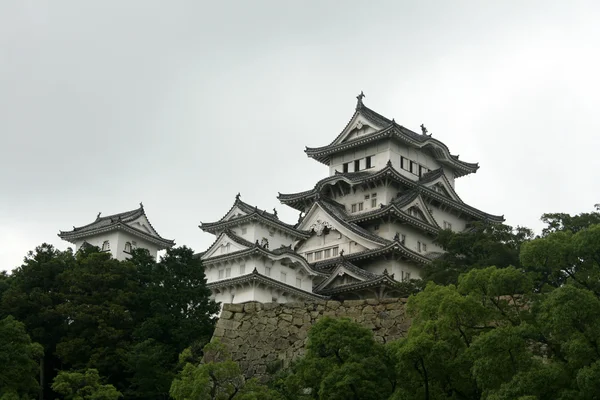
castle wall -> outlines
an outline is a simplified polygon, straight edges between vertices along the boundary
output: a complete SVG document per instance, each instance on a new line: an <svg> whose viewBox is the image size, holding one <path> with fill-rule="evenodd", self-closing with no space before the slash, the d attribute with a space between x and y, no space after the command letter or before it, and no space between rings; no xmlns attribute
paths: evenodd
<svg viewBox="0 0 600 400"><path fill-rule="evenodd" d="M305 354L308 331L314 323L325 316L336 317L346 317L372 330L378 342L385 343L398 339L407 332L410 322L405 313L406 299L368 299L368 300L326 301L284 304L251 302L243 304L224 304L222 312L215 329L212 340L219 339L231 351L233 360L238 362L245 376L263 378L267 377L267 372L280 367L288 367L293 360Z"/></svg>

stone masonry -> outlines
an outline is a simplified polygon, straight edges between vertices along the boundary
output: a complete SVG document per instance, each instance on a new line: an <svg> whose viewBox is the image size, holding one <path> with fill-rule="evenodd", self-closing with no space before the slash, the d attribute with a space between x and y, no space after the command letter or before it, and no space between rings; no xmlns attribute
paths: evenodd
<svg viewBox="0 0 600 400"><path fill-rule="evenodd" d="M224 304L220 318L217 323L212 340L219 339L231 351L233 360L238 362L246 377L265 378L268 374L282 367L287 367L292 360L303 355L309 328L323 316L338 317L346 317L372 330L377 341L384 343L400 338L407 332L410 322L405 314L405 304L408 299L399 299L328 301L283 304L250 302L242 304Z"/></svg>

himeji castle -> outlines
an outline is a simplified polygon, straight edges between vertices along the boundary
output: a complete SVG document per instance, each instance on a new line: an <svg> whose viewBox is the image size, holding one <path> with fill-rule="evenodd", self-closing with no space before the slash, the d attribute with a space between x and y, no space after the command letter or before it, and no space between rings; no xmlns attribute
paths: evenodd
<svg viewBox="0 0 600 400"><path fill-rule="evenodd" d="M329 176L317 182L312 189L296 193L279 194L279 202L300 211L300 220L294 225L280 220L275 210L271 213L244 202L238 193L231 207L220 220L201 224L199 228L217 237L209 249L199 255L203 261L208 284L216 300L223 303L306 301L331 298L339 300L396 297L400 295L397 282L420 277L423 266L444 252L434 241L440 230L447 229L458 232L468 229L473 221L504 222L504 217L485 213L463 202L454 189L456 179L477 171L479 164L466 162L453 155L445 144L430 135L422 124L420 133L414 132L366 107L361 93L350 121L329 145L304 150L309 157L329 167Z"/></svg>

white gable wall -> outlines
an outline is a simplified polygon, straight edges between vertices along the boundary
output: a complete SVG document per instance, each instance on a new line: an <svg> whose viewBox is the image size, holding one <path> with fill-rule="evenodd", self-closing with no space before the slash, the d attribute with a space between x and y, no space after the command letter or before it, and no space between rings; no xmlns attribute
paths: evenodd
<svg viewBox="0 0 600 400"><path fill-rule="evenodd" d="M136 246L134 247L147 249L152 257L156 258L157 256L158 246L152 243L124 231L113 231L102 234L93 236L78 240L75 245L77 250L80 248L84 241L101 249L104 241L108 240L112 257L118 260L123 260L127 259L131 256L124 251L127 242L136 242Z"/></svg>

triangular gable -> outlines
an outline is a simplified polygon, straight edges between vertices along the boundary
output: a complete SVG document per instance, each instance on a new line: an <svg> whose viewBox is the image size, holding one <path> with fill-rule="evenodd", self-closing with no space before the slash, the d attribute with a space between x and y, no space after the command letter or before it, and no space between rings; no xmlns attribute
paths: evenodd
<svg viewBox="0 0 600 400"><path fill-rule="evenodd" d="M365 237L346 226L331 215L318 203L313 204L313 205L297 228L298 230L313 231L312 236L320 236L325 229L334 230L338 231L342 235L368 249L378 248L382 246L382 244L369 238ZM296 250L300 253L302 252L301 248Z"/></svg>
<svg viewBox="0 0 600 400"><path fill-rule="evenodd" d="M434 190L444 196L452 199L458 202L462 203L462 201L458 195L449 183L445 175L441 175L441 176L431 181L423 185Z"/></svg>
<svg viewBox="0 0 600 400"><path fill-rule="evenodd" d="M430 224L434 226L438 226L436 221L430 212L422 198L420 194L409 202L401 206L400 210L410 215Z"/></svg>
<svg viewBox="0 0 600 400"><path fill-rule="evenodd" d="M149 222L146 216L142 214L139 217L132 221L125 223L129 226L143 232L156 237L160 237Z"/></svg>
<svg viewBox="0 0 600 400"><path fill-rule="evenodd" d="M241 217L242 216L248 215L248 213L236 205L219 221L225 221Z"/></svg>
<svg viewBox="0 0 600 400"><path fill-rule="evenodd" d="M318 291L342 285L365 281L369 278L353 271L342 264L339 264L329 277L319 284L319 285L314 289Z"/></svg>
<svg viewBox="0 0 600 400"><path fill-rule="evenodd" d="M361 114L360 110L357 111L341 133L330 145L335 145L343 142L347 142L355 139L360 138L368 134L375 132L384 128L384 126L380 126L369 120Z"/></svg>
<svg viewBox="0 0 600 400"><path fill-rule="evenodd" d="M234 252L248 249L249 247L241 244L231 238L227 232L222 232L210 248L202 255L201 259L204 260L214 257Z"/></svg>

